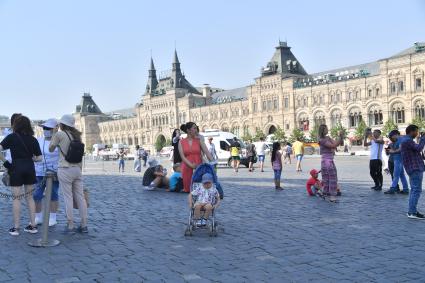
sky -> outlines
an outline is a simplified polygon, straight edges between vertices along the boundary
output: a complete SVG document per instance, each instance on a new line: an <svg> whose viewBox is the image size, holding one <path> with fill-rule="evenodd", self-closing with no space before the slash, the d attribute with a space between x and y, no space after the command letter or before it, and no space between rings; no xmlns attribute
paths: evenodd
<svg viewBox="0 0 425 283"><path fill-rule="evenodd" d="M205 1L71 0L29 1L13 0L0 0L0 115L9 115L18 111L34 119L45 119L73 112L84 92L89 92L103 112L132 107L139 101L145 89L151 53L158 73L171 69L174 48L177 49L182 68L188 80L197 87L205 84L226 89L250 85L272 56L279 40L286 40L300 63L310 73L374 61L388 57L409 47L418 41L425 41L425 1L417 0L395 1L391 0L323 1L252 1L226 0Z"/></svg>

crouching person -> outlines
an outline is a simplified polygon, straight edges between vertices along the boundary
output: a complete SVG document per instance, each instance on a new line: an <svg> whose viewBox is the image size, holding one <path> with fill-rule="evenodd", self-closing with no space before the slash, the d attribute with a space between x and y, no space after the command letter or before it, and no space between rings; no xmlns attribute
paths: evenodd
<svg viewBox="0 0 425 283"><path fill-rule="evenodd" d="M180 163L176 163L173 165L173 169L174 173L171 175L169 183L169 191L174 192L179 192L183 190L183 181L181 173L181 165Z"/></svg>
<svg viewBox="0 0 425 283"><path fill-rule="evenodd" d="M169 187L169 181L167 177L166 178L167 173L165 168L163 168L162 164L161 166L157 160L153 159L148 162L149 168L145 171L142 182L143 186L150 188L148 189L163 188L168 189Z"/></svg>

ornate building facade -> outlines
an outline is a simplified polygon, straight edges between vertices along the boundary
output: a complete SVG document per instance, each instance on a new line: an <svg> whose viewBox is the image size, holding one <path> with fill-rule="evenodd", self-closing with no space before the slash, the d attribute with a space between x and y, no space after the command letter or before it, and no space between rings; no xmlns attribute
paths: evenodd
<svg viewBox="0 0 425 283"><path fill-rule="evenodd" d="M177 52L175 52L171 71L165 76L158 78L152 58L145 93L136 105L133 116L122 119L113 119L102 113L91 98L86 95L75 114L77 123L82 130L87 144L102 143L109 144L120 143L132 146L138 144L153 150L155 141L159 139L169 139L173 129L188 121L195 121L202 130L209 129L220 129L241 136L247 133L254 134L258 128L266 134L272 133L279 127L289 134L295 128L300 128L307 133L316 125L325 123L331 127L339 123L353 132L362 119L372 128L380 128L386 120L391 119L402 129L416 116L425 117L424 73L425 69L425 45L417 42L411 47L393 56L373 62L314 74L308 74L292 52L286 42L279 42L271 59L252 85L230 90L213 89L206 84L201 88L196 88L190 84L181 70Z"/></svg>

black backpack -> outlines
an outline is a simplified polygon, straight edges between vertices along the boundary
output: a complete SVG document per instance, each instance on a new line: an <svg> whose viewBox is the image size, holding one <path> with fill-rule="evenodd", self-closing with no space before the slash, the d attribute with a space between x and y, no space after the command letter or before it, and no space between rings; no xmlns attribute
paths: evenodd
<svg viewBox="0 0 425 283"><path fill-rule="evenodd" d="M69 163L73 163L73 164L82 162L83 156L84 156L85 144L80 141L75 139L71 139L71 138L67 132L65 131L66 134L70 140L70 144L68 150L66 154L65 155L61 148L62 155L63 154L65 158L65 160Z"/></svg>

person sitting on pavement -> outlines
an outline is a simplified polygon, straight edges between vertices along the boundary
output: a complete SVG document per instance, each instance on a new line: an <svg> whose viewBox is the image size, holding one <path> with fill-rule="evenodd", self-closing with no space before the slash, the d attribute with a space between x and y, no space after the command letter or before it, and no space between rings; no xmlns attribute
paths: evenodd
<svg viewBox="0 0 425 283"><path fill-rule="evenodd" d="M321 197L323 196L322 189L323 186L321 181L320 181L318 177L320 172L320 169L318 172L316 169L312 169L310 172L311 177L307 180L306 187L307 192L309 196L317 196Z"/></svg>
<svg viewBox="0 0 425 283"><path fill-rule="evenodd" d="M169 185L169 181L167 177L166 176L167 173L163 166L159 164L159 162L155 159L153 159L148 161L149 168L145 171L142 182L143 186L148 187L151 189L160 188L164 188L168 189Z"/></svg>
<svg viewBox="0 0 425 283"><path fill-rule="evenodd" d="M183 181L181 173L181 165L180 163L176 163L173 165L173 169L174 173L171 176L169 182L169 191L174 192L179 192L183 190Z"/></svg>
<svg viewBox="0 0 425 283"><path fill-rule="evenodd" d="M213 208L217 208L220 202L220 196L218 191L213 185L213 175L207 173L202 176L202 186L197 187L189 194L188 198L189 206L190 208L194 207L194 219L197 220L197 226L205 226ZM194 206L192 196L196 197L196 200ZM201 210L205 212L201 219Z"/></svg>

